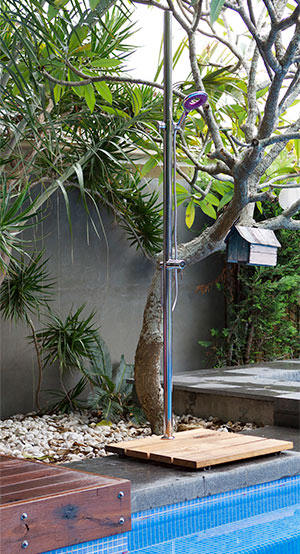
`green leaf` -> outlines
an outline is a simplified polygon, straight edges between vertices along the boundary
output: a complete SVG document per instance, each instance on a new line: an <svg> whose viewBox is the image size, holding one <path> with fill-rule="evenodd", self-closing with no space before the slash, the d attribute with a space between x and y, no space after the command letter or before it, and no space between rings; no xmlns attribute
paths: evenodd
<svg viewBox="0 0 300 554"><path fill-rule="evenodd" d="M51 4L49 4L48 11L48 18L50 22L56 15L57 15L59 11L56 7Z"/></svg>
<svg viewBox="0 0 300 554"><path fill-rule="evenodd" d="M218 206L218 210L219 210L232 200L234 192L233 190L229 190L229 191L225 193L225 194L222 198Z"/></svg>
<svg viewBox="0 0 300 554"><path fill-rule="evenodd" d="M256 204L258 209L261 214L263 214L262 204L259 200Z"/></svg>
<svg viewBox="0 0 300 554"><path fill-rule="evenodd" d="M96 100L93 85L91 84L89 84L84 86L84 96L87 104L91 112L92 113L93 113Z"/></svg>
<svg viewBox="0 0 300 554"><path fill-rule="evenodd" d="M99 94L101 95L104 100L105 100L110 104L112 104L112 101L113 99L111 91L108 86L105 82L101 81L102 82L95 82L94 85Z"/></svg>
<svg viewBox="0 0 300 554"><path fill-rule="evenodd" d="M100 0L89 0L89 4L92 11L96 8L99 3Z"/></svg>
<svg viewBox="0 0 300 554"><path fill-rule="evenodd" d="M143 98L139 89L137 88L136 88L131 91L131 98L132 96L131 103L133 111L135 117L136 116L139 114L143 104Z"/></svg>
<svg viewBox="0 0 300 554"><path fill-rule="evenodd" d="M185 220L187 227L190 229L193 224L195 217L195 206L193 198L189 203L186 209Z"/></svg>
<svg viewBox="0 0 300 554"><path fill-rule="evenodd" d="M65 89L65 87L58 84L55 86L53 90L54 100L56 104L59 102L64 93Z"/></svg>
<svg viewBox="0 0 300 554"><path fill-rule="evenodd" d="M211 0L210 7L210 19L212 25L218 18L221 12L225 0Z"/></svg>
<svg viewBox="0 0 300 554"><path fill-rule="evenodd" d="M152 157L150 157L143 167L141 171L141 177L143 177L152 169L157 166L158 161L154 158Z"/></svg>
<svg viewBox="0 0 300 554"><path fill-rule="evenodd" d="M294 139L294 146L297 158L297 163L299 163L300 155L300 139Z"/></svg>
<svg viewBox="0 0 300 554"><path fill-rule="evenodd" d="M80 98L85 97L85 87L83 86L79 86L77 87L71 87L72 89ZM76 81L80 80L69 68L68 73L68 80L71 81Z"/></svg>
<svg viewBox="0 0 300 554"><path fill-rule="evenodd" d="M118 116L123 118L130 119L130 117L127 113L122 110L113 107L102 105L98 106L105 112L112 115Z"/></svg>
<svg viewBox="0 0 300 554"><path fill-rule="evenodd" d="M87 36L88 32L88 28L87 26L84 26L80 27L76 27L72 32L70 37L69 46L69 52L71 52L77 48L77 47L82 46L82 42L84 41Z"/></svg>
<svg viewBox="0 0 300 554"><path fill-rule="evenodd" d="M206 348L210 347L212 345L212 341L200 341L202 340L198 341L198 344L203 347Z"/></svg>
<svg viewBox="0 0 300 554"><path fill-rule="evenodd" d="M99 59L92 61L91 65L94 67L107 68L113 67L117 67L122 63L121 61L117 59L103 58L99 58Z"/></svg>
<svg viewBox="0 0 300 554"><path fill-rule="evenodd" d="M199 204L203 212L210 217L214 219L218 218L215 210L212 205L207 202L204 200L203 200L199 202Z"/></svg>
<svg viewBox="0 0 300 554"><path fill-rule="evenodd" d="M258 99L268 92L269 88L269 86L266 87L260 90L256 93L256 98Z"/></svg>
<svg viewBox="0 0 300 554"><path fill-rule="evenodd" d="M210 204L217 206L219 206L220 201L216 196L211 193L208 193L205 198Z"/></svg>

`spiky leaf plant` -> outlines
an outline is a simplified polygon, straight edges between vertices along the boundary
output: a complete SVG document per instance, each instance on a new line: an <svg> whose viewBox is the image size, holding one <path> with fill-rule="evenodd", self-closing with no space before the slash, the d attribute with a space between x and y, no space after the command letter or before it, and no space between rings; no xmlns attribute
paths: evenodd
<svg viewBox="0 0 300 554"><path fill-rule="evenodd" d="M43 251L30 257L28 256L27 261L23 256L19 261L11 260L10 265L8 267L6 277L1 286L0 291L0 310L4 318L12 320L17 323L24 323L30 328L32 340L36 351L38 366L38 380L35 397L37 408L40 410L39 396L41 387L42 377L42 370L41 353L32 316L39 316L42 307L47 306L52 297L52 289L55 283L50 277L46 267L47 260L42 260L43 255Z"/></svg>
<svg viewBox="0 0 300 554"><path fill-rule="evenodd" d="M59 315L50 310L48 313L48 319L44 327L36 334L43 353L43 367L53 364L57 362L59 366L60 380L63 392L58 399L57 410L59 405L64 408L64 411L78 408L77 398L82 392L85 387L86 380L79 383L68 392L65 383L65 374L72 373L77 370L85 377L87 365L92 362L95 358L99 343L100 338L98 332L92 321L95 315L94 311L84 318L82 313L85 306L81 305L75 312L71 309L64 320Z"/></svg>

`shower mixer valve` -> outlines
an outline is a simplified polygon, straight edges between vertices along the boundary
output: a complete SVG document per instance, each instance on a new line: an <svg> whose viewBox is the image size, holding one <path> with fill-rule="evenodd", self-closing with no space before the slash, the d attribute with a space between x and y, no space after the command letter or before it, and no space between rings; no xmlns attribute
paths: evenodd
<svg viewBox="0 0 300 554"><path fill-rule="evenodd" d="M186 264L184 260L173 259L169 259L165 264L166 268L181 270L184 269Z"/></svg>
<svg viewBox="0 0 300 554"><path fill-rule="evenodd" d="M183 260L174 259L170 259L165 262L160 262L160 268L163 269L164 267L164 265L167 269L171 269L182 270L185 268L186 264L187 263Z"/></svg>

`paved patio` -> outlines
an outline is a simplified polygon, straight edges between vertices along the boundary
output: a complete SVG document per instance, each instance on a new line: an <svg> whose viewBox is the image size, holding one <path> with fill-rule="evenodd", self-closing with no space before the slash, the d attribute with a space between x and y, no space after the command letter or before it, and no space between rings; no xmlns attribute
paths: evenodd
<svg viewBox="0 0 300 554"><path fill-rule="evenodd" d="M198 370L177 372L174 376L174 408L176 413L191 413L196 416L205 417L212 415L225 419L248 421L255 421L264 425L278 425L300 428L300 360L286 361L282 361L253 365L238 366L222 369Z"/></svg>

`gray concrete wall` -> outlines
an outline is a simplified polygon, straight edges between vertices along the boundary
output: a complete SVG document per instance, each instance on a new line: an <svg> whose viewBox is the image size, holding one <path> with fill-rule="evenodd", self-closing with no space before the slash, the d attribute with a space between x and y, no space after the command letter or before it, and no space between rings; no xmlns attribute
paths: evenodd
<svg viewBox="0 0 300 554"><path fill-rule="evenodd" d="M52 199L49 208L50 215L44 220L35 237L39 249L45 247L48 266L52 276L57 280L56 299L51 305L61 316L65 316L73 304L74 309L85 303L85 315L95 308L97 313L95 320L115 362L124 354L128 362L133 362L140 329L147 292L153 273L154 263L144 259L141 253L129 246L125 233L114 221L112 214L102 208L101 215L108 243L108 249L97 216L91 208L100 236L100 241L93 230L78 196L75 192L71 197L71 210L73 230L72 242L63 197L59 195ZM174 372L205 367L206 360L200 357L201 350L198 339L204 340L210 337L209 329L223 324L222 294L216 291L203 295L195 292L197 284L213 281L222 269L222 257L215 255L185 270L180 285L179 299L174 318ZM37 376L37 366L33 348L26 340L27 330L10 322L1 321L1 407L2 417L32 410L34 405L34 393ZM184 226L183 210L180 214L179 235L180 241L186 241L194 237L203 224L203 219L195 223L191 231ZM43 389L58 388L58 369L50 366L45 372ZM89 240L87 240L87 226L89 230Z"/></svg>

